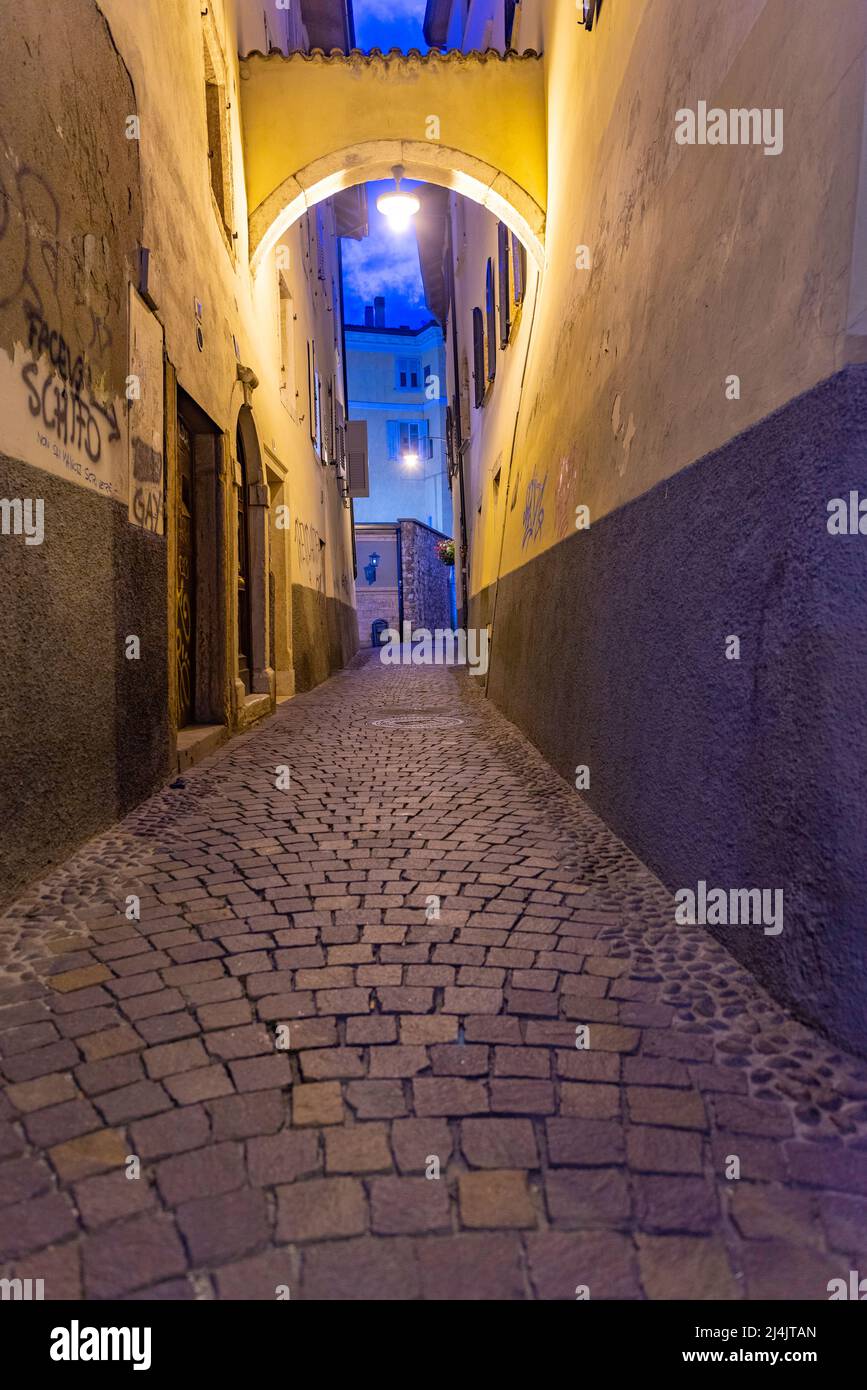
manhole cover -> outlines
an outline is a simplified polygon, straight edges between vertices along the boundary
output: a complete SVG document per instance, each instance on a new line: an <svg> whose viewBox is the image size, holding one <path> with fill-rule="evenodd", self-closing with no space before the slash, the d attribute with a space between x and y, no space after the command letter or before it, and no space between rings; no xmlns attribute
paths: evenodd
<svg viewBox="0 0 867 1390"><path fill-rule="evenodd" d="M462 725L465 721L460 717L444 715L407 714L373 720L372 725L379 727L394 727L435 728Z"/></svg>

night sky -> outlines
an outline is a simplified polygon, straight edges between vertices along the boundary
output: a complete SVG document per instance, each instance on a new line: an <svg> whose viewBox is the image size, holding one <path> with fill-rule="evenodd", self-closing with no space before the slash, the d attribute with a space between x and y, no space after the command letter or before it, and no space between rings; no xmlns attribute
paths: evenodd
<svg viewBox="0 0 867 1390"><path fill-rule="evenodd" d="M415 234L411 228L401 233L394 233L376 209L376 196L393 184L389 183L368 183L370 236L360 242L345 240L343 244L345 309L347 323L362 323L364 306L380 293L386 297L386 320L389 326L420 326L430 319L431 315L424 301ZM353 0L357 47L367 50L373 48L428 49L422 31L426 0Z"/></svg>

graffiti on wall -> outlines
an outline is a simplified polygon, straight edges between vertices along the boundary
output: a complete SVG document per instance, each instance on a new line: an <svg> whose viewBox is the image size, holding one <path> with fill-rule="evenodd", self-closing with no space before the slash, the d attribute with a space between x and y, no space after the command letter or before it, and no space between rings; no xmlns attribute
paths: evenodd
<svg viewBox="0 0 867 1390"><path fill-rule="evenodd" d="M547 475L541 480L534 476L527 481L523 519L522 549L525 549L528 543L536 540L540 536L544 520L544 507L543 502L545 489L547 482Z"/></svg>
<svg viewBox="0 0 867 1390"><path fill-rule="evenodd" d="M113 497L127 497L127 466L123 402L113 398L107 383L114 337L111 321L122 321L117 304L108 299L112 279L103 242L91 234L64 241L60 203L46 177L22 163L12 173L0 171L0 347L0 405L2 409L2 443L4 450L54 474Z"/></svg>
<svg viewBox="0 0 867 1390"><path fill-rule="evenodd" d="M315 527L295 519L295 539L299 581L321 592L325 592L325 574L324 543Z"/></svg>
<svg viewBox="0 0 867 1390"><path fill-rule="evenodd" d="M128 379L130 472L129 501L129 521L154 534L164 534L163 425L164 401L163 358L163 328L131 285L130 288L130 374Z"/></svg>

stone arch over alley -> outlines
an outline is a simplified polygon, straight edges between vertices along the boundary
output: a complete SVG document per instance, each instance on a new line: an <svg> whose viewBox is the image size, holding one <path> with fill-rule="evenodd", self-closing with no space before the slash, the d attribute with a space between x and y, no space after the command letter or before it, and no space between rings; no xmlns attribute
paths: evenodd
<svg viewBox="0 0 867 1390"><path fill-rule="evenodd" d="M536 53L438 53L337 54L251 54L241 62L241 95L251 261L255 270L279 238L310 207L346 188L391 176L394 166L401 165L407 178L450 188L489 209L518 236L537 265L543 266L547 186L547 150L542 59ZM320 114L315 124L303 118L312 108Z"/></svg>

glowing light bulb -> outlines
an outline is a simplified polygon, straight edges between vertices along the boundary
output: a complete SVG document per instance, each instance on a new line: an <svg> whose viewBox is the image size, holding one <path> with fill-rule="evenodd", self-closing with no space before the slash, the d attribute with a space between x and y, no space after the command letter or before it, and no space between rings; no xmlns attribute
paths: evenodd
<svg viewBox="0 0 867 1390"><path fill-rule="evenodd" d="M409 227L411 219L419 212L421 205L420 201L414 194L401 191L400 186L403 170L402 166L394 166L395 189L381 194L377 199L377 209L388 221L394 231L404 231Z"/></svg>

